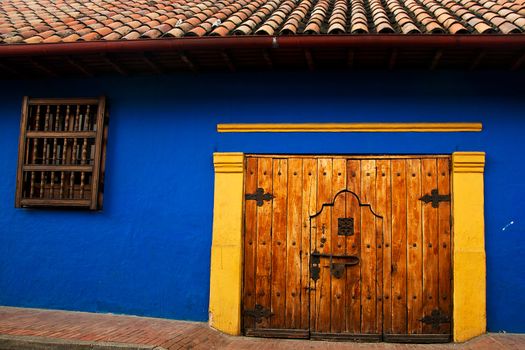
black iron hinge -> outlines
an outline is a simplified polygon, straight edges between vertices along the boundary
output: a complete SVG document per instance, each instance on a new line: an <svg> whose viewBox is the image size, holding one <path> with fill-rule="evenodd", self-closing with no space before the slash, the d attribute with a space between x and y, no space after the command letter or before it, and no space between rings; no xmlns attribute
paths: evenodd
<svg viewBox="0 0 525 350"><path fill-rule="evenodd" d="M262 206L264 203L264 201L269 201L273 199L274 197L273 195L269 193L265 193L263 188L257 188L256 192L252 194L245 194L245 199L248 200L254 200L257 202L257 206Z"/></svg>
<svg viewBox="0 0 525 350"><path fill-rule="evenodd" d="M273 314L270 309L265 308L261 305L260 304L256 304L254 309L252 309L244 310L243 314L246 316L250 317L254 317L256 323L261 323L263 318L271 317Z"/></svg>
<svg viewBox="0 0 525 350"><path fill-rule="evenodd" d="M446 323L450 323L450 318L439 309L434 309L431 313L430 315L425 316L419 320L422 322L429 325L432 325L432 328L437 329L441 324Z"/></svg>
<svg viewBox="0 0 525 350"><path fill-rule="evenodd" d="M433 189L432 191L431 189L431 194L426 194L420 198L418 199L426 203L432 203L432 207L434 208L438 208L440 202L450 202L450 194L444 195L439 194L438 189Z"/></svg>

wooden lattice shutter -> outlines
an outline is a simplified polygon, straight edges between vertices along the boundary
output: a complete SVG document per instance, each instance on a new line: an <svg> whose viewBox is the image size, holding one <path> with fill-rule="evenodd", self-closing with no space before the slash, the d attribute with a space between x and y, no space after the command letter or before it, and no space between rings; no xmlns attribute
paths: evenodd
<svg viewBox="0 0 525 350"><path fill-rule="evenodd" d="M105 148L107 133L106 105L105 98L47 99L25 98L23 102L19 146L16 196L15 207L75 207L95 210L101 208L102 200Z"/></svg>

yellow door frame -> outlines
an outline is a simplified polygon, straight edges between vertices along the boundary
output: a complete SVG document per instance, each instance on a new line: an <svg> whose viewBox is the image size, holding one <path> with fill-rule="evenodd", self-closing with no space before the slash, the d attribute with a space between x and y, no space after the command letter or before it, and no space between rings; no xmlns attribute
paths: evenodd
<svg viewBox="0 0 525 350"><path fill-rule="evenodd" d="M486 332L486 263L484 239L484 174L485 152L454 152L452 156L452 203L453 225L453 341L463 342ZM209 321L211 327L228 334L241 335L241 315L243 252L242 238L243 233L244 153L214 153L215 184L214 195L213 234L211 255Z"/></svg>

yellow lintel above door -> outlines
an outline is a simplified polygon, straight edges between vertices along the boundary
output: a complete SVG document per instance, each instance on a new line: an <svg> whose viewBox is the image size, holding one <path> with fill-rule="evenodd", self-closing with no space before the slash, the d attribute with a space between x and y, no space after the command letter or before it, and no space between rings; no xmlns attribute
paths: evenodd
<svg viewBox="0 0 525 350"><path fill-rule="evenodd" d="M248 123L242 124L217 124L217 131L221 133L230 132L305 132L478 132L482 130L482 123L469 123L452 122L448 123L268 123L252 124Z"/></svg>

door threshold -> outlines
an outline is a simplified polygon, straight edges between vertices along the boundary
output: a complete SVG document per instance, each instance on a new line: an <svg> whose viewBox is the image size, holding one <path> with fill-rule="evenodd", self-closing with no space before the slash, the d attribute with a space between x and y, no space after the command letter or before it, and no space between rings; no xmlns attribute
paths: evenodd
<svg viewBox="0 0 525 350"><path fill-rule="evenodd" d="M382 336L384 342L399 343L447 343L451 342L451 334L413 334L409 335L403 334L386 334Z"/></svg>
<svg viewBox="0 0 525 350"><path fill-rule="evenodd" d="M310 332L303 329L280 329L265 328L261 329L247 329L244 336L253 337L272 338L295 339L307 339L319 341L336 341L359 342L374 342L397 343L447 343L451 342L451 335L449 334L384 334L338 333Z"/></svg>
<svg viewBox="0 0 525 350"><path fill-rule="evenodd" d="M311 332L310 335L310 339L315 340L339 341L360 342L379 342L383 339L381 334L366 334L344 333L333 333Z"/></svg>
<svg viewBox="0 0 525 350"><path fill-rule="evenodd" d="M308 339L310 335L309 330L297 329L277 329L266 328L262 329L245 329L245 336L255 337L274 338L299 339Z"/></svg>

